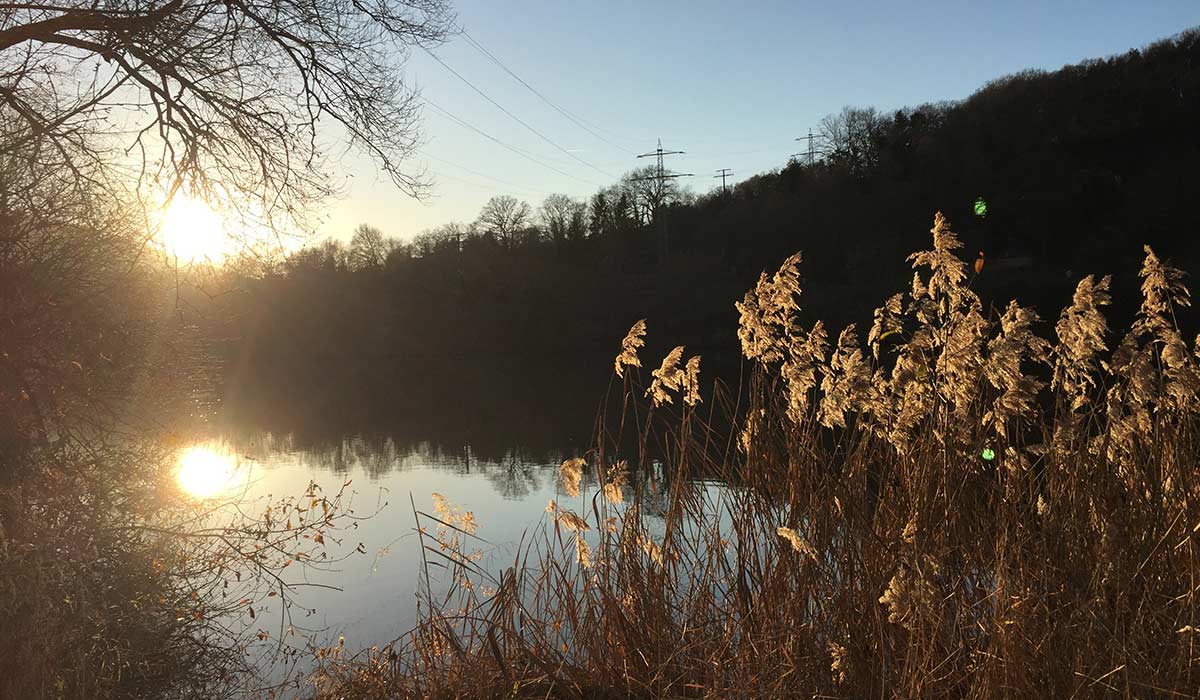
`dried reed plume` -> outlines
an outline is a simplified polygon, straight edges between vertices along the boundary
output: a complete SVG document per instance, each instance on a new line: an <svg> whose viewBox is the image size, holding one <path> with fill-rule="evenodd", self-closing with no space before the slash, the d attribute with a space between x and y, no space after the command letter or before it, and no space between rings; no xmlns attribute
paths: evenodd
<svg viewBox="0 0 1200 700"><path fill-rule="evenodd" d="M566 459L560 467L560 477L563 489L570 497L578 497L580 494L580 486L583 469L586 465L586 460L582 458Z"/></svg>
<svg viewBox="0 0 1200 700"><path fill-rule="evenodd" d="M641 367L641 363L637 353L639 348L645 345L644 338L646 334L646 320L642 319L634 323L621 343L621 351L615 359L614 363L615 371L618 377L624 377L624 367L630 366Z"/></svg>
<svg viewBox="0 0 1200 700"><path fill-rule="evenodd" d="M591 549L584 539L581 532L576 532L575 541L577 556L577 560L580 565L585 568L592 568Z"/></svg>
<svg viewBox="0 0 1200 700"><path fill-rule="evenodd" d="M581 517L572 511L560 508L554 500L550 500L545 512L551 513L554 517L556 522L564 528L570 531L577 532L584 532L591 529L590 525Z"/></svg>
<svg viewBox="0 0 1200 700"><path fill-rule="evenodd" d="M1059 389L1067 400L1072 411L1080 410L1092 397L1092 392L1097 386L1098 359L1107 349L1105 338L1108 331L1107 322L1100 308L1111 303L1109 292L1112 276L1105 276L1097 282L1092 275L1086 275L1077 285L1071 305L1065 309L1056 325L1058 344L1054 350L1055 360L1053 384L1055 389Z"/></svg>
<svg viewBox="0 0 1200 700"><path fill-rule="evenodd" d="M685 404L693 407L701 402L699 373L701 357L698 354L689 358L686 364L683 374L682 382Z"/></svg>
<svg viewBox="0 0 1200 700"><path fill-rule="evenodd" d="M786 527L781 526L777 530L778 535L789 542L794 550L815 562L818 561L818 556L816 551L809 542L794 530Z"/></svg>
<svg viewBox="0 0 1200 700"><path fill-rule="evenodd" d="M621 504L624 500L624 487L628 477L628 465L623 459L612 466L609 470L603 485L603 491L605 498L609 504L614 505Z"/></svg>
<svg viewBox="0 0 1200 700"><path fill-rule="evenodd" d="M679 366L685 346L677 346L665 356L659 368L652 371L653 380L646 392L646 396L651 396L653 406L660 406L665 403L672 403L671 391L679 391L682 387L685 372Z"/></svg>

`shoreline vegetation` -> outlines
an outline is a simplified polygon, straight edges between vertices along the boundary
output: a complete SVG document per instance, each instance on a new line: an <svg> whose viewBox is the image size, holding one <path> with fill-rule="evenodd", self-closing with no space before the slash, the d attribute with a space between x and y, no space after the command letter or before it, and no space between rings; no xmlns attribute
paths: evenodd
<svg viewBox="0 0 1200 700"><path fill-rule="evenodd" d="M1059 318L1045 321L1016 302L985 316L948 221L936 215L932 248L912 255L912 287L877 308L866 335L850 325L835 338L819 321L806 328L799 323L802 289L798 254L758 282L738 304L741 347L751 370L742 405L718 391L704 403L697 392L699 360L675 348L643 384L637 379L647 323L633 325L616 360L621 420L599 425L594 449L561 465L559 498L548 505L545 525L529 534L511 566L498 573L480 569L471 551L488 526L439 499L434 514L416 513L426 555L420 625L401 639L347 659L335 652L322 657L313 697L962 697L1193 696L1200 682L1194 655L1200 629L1200 483L1196 482L1200 431L1200 349L1179 334L1175 316L1191 305L1182 274L1145 249L1140 310L1127 333L1110 333L1103 311L1111 303L1108 277L1084 276ZM743 416L734 432L709 429L713 412ZM632 431L641 448L631 466L616 447Z"/></svg>

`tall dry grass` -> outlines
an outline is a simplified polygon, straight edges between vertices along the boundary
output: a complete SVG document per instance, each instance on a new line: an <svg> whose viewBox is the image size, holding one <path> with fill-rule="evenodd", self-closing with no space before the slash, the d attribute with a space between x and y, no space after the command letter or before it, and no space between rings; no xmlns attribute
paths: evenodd
<svg viewBox="0 0 1200 700"><path fill-rule="evenodd" d="M885 301L864 336L853 326L832 337L821 324L802 327L800 259L794 255L738 302L742 348L752 368L746 390L699 402L697 357L684 363L682 347L671 351L644 390L634 375L647 326L639 320L623 343L615 367L624 387L618 419L601 423L594 450L562 465L562 497L551 503L545 527L529 536L510 568L496 575L481 569L470 554L474 533L449 512L416 515L428 531L426 572L444 572L442 589L427 575L421 623L410 635L366 654L322 666L317 693L330 696L709 697L1195 697L1200 689L1200 485L1197 480L1200 374L1197 343L1182 338L1174 315L1190 304L1181 274L1146 249L1140 311L1129 329L1115 335L1106 325L1110 278L1085 277L1054 325L1013 301L1000 313L985 313L946 219L936 216L931 249L911 255L912 288ZM721 416L737 418L735 430L719 430Z"/></svg>

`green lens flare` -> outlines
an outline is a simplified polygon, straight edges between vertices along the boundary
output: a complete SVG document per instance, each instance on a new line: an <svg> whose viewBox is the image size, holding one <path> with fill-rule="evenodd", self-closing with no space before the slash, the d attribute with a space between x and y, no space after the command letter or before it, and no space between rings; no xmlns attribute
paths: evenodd
<svg viewBox="0 0 1200 700"><path fill-rule="evenodd" d="M991 461L995 458L996 454L994 450L990 448L983 448L981 452L981 457L986 461Z"/></svg>
<svg viewBox="0 0 1200 700"><path fill-rule="evenodd" d="M987 203L982 197L978 197L974 203L974 214L978 217L983 218L987 216Z"/></svg>

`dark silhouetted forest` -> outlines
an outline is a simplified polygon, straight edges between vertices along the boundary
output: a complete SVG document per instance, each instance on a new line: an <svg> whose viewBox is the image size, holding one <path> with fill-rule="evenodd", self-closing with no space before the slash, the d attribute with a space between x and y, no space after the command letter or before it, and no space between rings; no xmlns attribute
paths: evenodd
<svg viewBox="0 0 1200 700"><path fill-rule="evenodd" d="M1051 312L1064 306L1080 276L1117 270L1115 299L1132 299L1143 242L1183 269L1200 269L1200 177L1200 33L1193 31L1120 56L1083 62L1053 72L1027 71L991 82L964 100L887 111L849 107L823 121L817 158L794 160L728 188L700 196L642 179L649 171L634 171L584 202L555 194L536 207L508 196L494 197L471 224L449 224L402 243L365 224L347 246L333 241L301 250L267 273L237 280L241 293L224 299L236 319L221 328L229 370L226 395L238 409L285 423L373 420L418 425L453 419L460 429L558 432L569 423L572 437L585 438L620 338L636 318L649 318L650 357L680 343L703 356L705 376L736 383L739 373L734 305L760 274L797 250L804 252L806 315L834 326L863 318L912 275L904 257L926 244L932 213L942 210L965 242L971 258L982 251L986 264L972 284L984 301L1015 298Z"/></svg>

